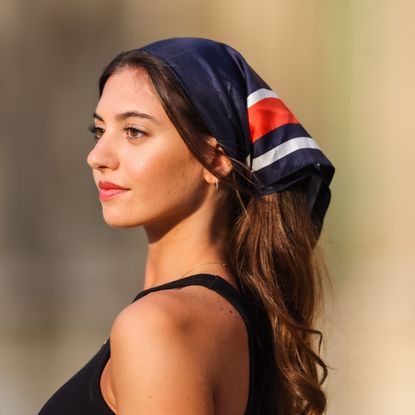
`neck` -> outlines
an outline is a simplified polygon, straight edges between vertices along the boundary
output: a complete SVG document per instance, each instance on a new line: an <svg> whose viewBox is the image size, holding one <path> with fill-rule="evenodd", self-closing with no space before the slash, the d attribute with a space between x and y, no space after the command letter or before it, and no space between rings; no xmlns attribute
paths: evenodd
<svg viewBox="0 0 415 415"><path fill-rule="evenodd" d="M161 226L159 222L157 227L146 226L145 230L148 238L148 251L145 272L144 289L148 288L181 278L184 274L191 275L197 273L215 273L226 276L230 272L221 264L226 262L226 233L219 229L226 229L226 225L196 212L173 226Z"/></svg>

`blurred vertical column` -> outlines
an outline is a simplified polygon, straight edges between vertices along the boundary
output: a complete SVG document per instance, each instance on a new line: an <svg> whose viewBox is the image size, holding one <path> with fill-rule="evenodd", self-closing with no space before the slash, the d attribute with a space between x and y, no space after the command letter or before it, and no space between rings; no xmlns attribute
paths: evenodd
<svg viewBox="0 0 415 415"><path fill-rule="evenodd" d="M325 107L330 120L336 123L326 127L332 130L337 162L336 192L328 223L331 230L337 229L338 240L329 246L329 256L336 287L336 312L331 314L328 359L334 368L329 384L330 414L410 414L415 412L415 405L412 399L415 337L415 316L412 297L415 289L413 243L415 196L412 189L415 166L412 160L415 144L411 123L415 93L415 49L414 45L415 29L412 21L415 5L409 1L356 1L325 2L321 10L321 44L325 45L327 59L322 61L331 66L329 71L322 70L321 84L326 83L326 104L340 94L344 99ZM338 37L339 30L343 31L343 36Z"/></svg>
<svg viewBox="0 0 415 415"><path fill-rule="evenodd" d="M101 238L101 245L97 243L102 223L91 177L85 162L86 154L92 143L86 130L97 98L97 77L103 65L118 49L119 39L118 32L120 9L113 1L64 2L15 0L2 2L0 6L2 59L1 72L2 89L1 93L0 216L1 229L0 240L0 327L1 333L0 346L2 411L11 414L35 413L39 406L73 371L73 364L86 358L86 351L79 351L76 345L99 344L103 324L104 307L97 313L94 308L99 302L94 294L108 286L108 293L114 283L99 275L103 266L110 270L116 268L117 256L112 267L94 258L96 251L111 249L109 239Z"/></svg>

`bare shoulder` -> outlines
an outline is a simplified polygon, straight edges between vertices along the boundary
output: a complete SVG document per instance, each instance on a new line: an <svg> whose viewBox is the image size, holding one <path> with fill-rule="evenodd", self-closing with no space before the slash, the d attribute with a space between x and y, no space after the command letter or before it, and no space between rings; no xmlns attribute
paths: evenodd
<svg viewBox="0 0 415 415"><path fill-rule="evenodd" d="M117 317L113 324L111 332L111 357L114 362L118 353L133 361L145 358L146 362L155 369L154 365L162 360L158 353L163 355L163 365L169 359L179 361L181 369L186 362L192 362L199 366L196 370L203 371L203 359L204 355L197 333L199 330L198 321L192 309L188 296L184 296L174 290L165 290L151 293L126 307ZM208 373L204 373L204 377L208 380Z"/></svg>
<svg viewBox="0 0 415 415"><path fill-rule="evenodd" d="M244 330L244 324L238 312L232 304L215 291L202 286L193 285L183 287L179 289L171 289L152 292L128 306L117 316L112 329L112 336L122 336L127 332L129 337L133 335L142 338L150 335L155 336L162 329L181 336L188 336L195 340L195 333L210 331L209 344L212 344L212 334L219 334L223 331L229 334L229 330Z"/></svg>
<svg viewBox="0 0 415 415"><path fill-rule="evenodd" d="M181 295L172 290L149 293L149 294L125 308L115 319L111 332L111 381L116 399L117 413L124 415L143 413L162 414L167 413L176 414L214 414L214 407L211 374L206 356L201 349L200 339L194 335L197 330L194 319Z"/></svg>
<svg viewBox="0 0 415 415"><path fill-rule="evenodd" d="M156 414L160 413L189 413L214 414L214 390L218 383L218 374L223 367L221 359L233 358L234 345L245 339L244 326L234 308L223 298L205 287L188 286L180 289L172 289L152 292L125 308L115 319L111 333L111 381L116 397L117 414L126 415L139 412Z"/></svg>
<svg viewBox="0 0 415 415"><path fill-rule="evenodd" d="M163 291L149 293L144 297L132 303L122 310L115 320L112 329L112 336L122 336L127 332L131 336L147 337L149 330L154 336L158 331L160 326L165 329L178 330L181 326L182 330L186 324L186 316L184 308L173 291L168 289L168 293Z"/></svg>

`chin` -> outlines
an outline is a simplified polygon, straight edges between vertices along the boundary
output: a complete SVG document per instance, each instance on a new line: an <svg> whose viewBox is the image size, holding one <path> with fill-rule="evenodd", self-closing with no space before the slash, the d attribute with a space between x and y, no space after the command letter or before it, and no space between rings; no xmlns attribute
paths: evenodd
<svg viewBox="0 0 415 415"><path fill-rule="evenodd" d="M113 213L103 211L103 218L106 224L111 227L114 228L131 228L140 226L143 224L142 221L123 215L117 215Z"/></svg>
<svg viewBox="0 0 415 415"><path fill-rule="evenodd" d="M112 222L105 220L106 223L109 227L114 228L121 228L119 229L125 228L123 229L138 227L142 224L123 222Z"/></svg>

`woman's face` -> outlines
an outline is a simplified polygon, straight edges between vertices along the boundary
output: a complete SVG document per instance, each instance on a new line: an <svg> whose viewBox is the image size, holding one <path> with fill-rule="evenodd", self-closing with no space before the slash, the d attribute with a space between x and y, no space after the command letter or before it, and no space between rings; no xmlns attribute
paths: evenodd
<svg viewBox="0 0 415 415"><path fill-rule="evenodd" d="M144 70L130 69L126 68L110 76L106 83L94 115L94 123L97 142L86 160L92 169L102 205L104 219L110 225L116 227L153 226L160 231L166 230L182 220L198 208L207 194L209 185L203 178L203 167L190 152L161 105L150 79Z"/></svg>

